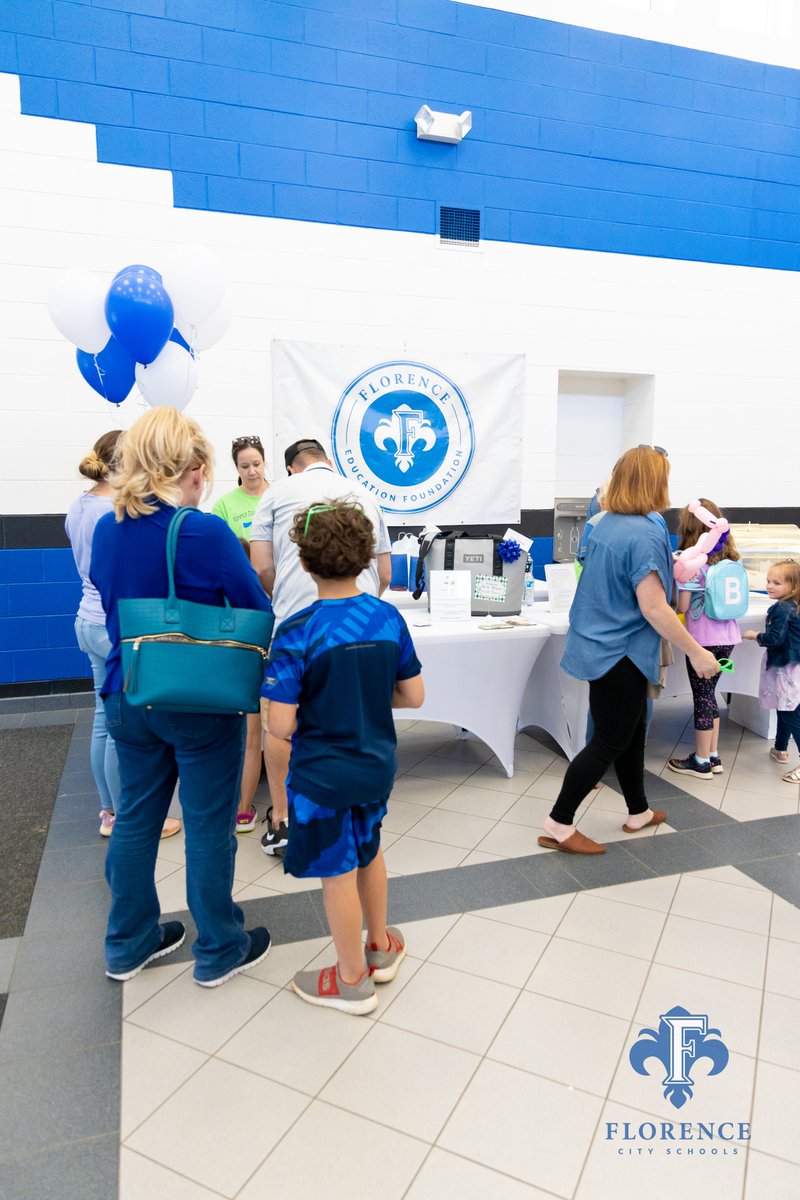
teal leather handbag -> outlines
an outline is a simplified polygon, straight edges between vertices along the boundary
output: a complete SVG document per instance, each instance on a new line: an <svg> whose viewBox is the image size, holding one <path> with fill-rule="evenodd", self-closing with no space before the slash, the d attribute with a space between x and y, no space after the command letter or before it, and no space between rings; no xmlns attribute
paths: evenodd
<svg viewBox="0 0 800 1200"><path fill-rule="evenodd" d="M176 598L174 573L177 544L181 523L194 508L178 508L167 529L166 549L169 591L167 598L122 599L118 602L124 693L129 705L167 711L224 714L253 713L259 711L259 697L275 615L256 610L232 608L226 598L224 606L202 604Z"/></svg>

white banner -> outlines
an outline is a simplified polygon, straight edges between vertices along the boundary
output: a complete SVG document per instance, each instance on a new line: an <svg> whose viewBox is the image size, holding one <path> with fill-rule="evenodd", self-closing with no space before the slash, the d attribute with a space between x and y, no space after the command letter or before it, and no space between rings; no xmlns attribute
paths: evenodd
<svg viewBox="0 0 800 1200"><path fill-rule="evenodd" d="M390 525L517 523L520 516L524 356L444 353L398 354L388 350L282 341L273 342L273 384L275 431L274 462L281 463L285 447L299 438L316 438L326 447L337 469L383 508Z"/></svg>

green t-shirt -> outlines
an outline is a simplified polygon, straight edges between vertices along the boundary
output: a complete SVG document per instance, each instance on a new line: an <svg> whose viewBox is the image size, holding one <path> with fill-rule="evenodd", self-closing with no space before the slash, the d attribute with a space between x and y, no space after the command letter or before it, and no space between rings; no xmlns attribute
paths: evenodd
<svg viewBox="0 0 800 1200"><path fill-rule="evenodd" d="M214 504L212 512L222 518L237 537L250 541L250 529L255 512L262 497L249 495L242 488L237 487L222 497Z"/></svg>

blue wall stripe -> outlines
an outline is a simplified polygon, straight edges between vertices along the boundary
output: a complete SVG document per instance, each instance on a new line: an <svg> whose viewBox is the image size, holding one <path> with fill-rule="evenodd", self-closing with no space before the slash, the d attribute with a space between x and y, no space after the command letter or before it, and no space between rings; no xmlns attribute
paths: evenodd
<svg viewBox="0 0 800 1200"><path fill-rule="evenodd" d="M20 74L25 113L95 123L101 161L172 170L178 206L432 233L439 204L482 208L484 235L493 239L796 270L800 123L800 71L440 0L192 0L1 0L0 5L0 69ZM421 103L453 111L473 109L473 131L461 145L452 148L417 141L412 117Z"/></svg>

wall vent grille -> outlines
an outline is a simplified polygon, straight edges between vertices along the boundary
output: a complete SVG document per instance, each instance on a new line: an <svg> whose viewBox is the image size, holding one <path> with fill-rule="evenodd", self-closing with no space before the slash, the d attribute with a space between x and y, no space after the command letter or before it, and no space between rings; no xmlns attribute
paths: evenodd
<svg viewBox="0 0 800 1200"><path fill-rule="evenodd" d="M440 211L440 242L445 245L464 246L476 246L480 241L480 210L441 206Z"/></svg>

